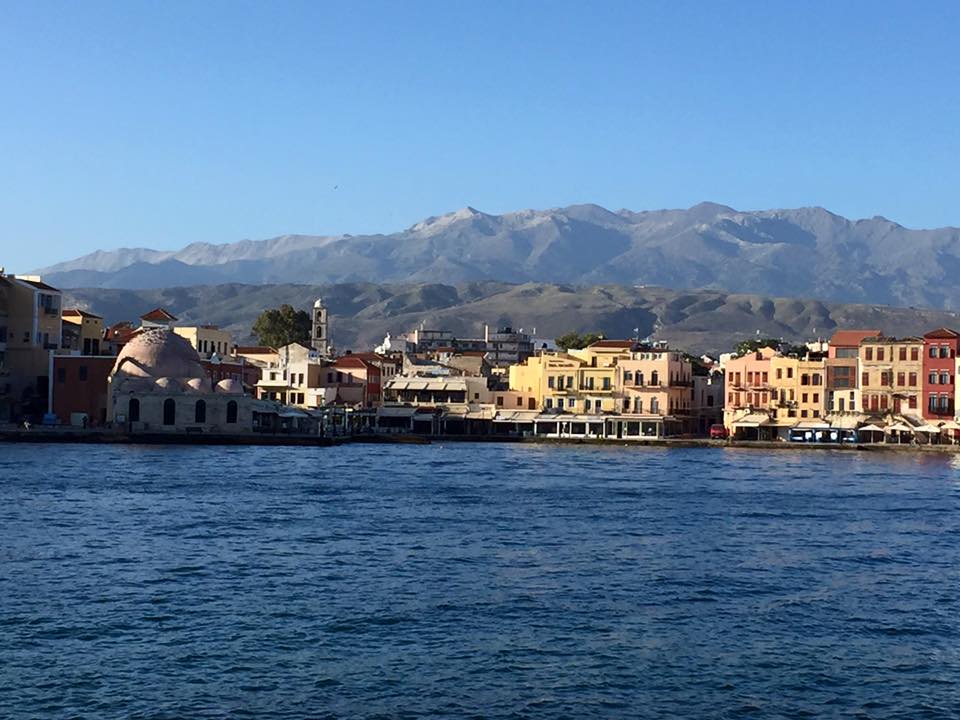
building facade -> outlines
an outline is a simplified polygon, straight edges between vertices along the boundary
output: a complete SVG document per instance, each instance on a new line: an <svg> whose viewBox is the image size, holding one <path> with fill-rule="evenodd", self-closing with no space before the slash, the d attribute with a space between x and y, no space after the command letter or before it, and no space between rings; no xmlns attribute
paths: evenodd
<svg viewBox="0 0 960 720"><path fill-rule="evenodd" d="M952 420L956 413L955 393L956 383L956 361L960 347L960 333L948 328L940 328L927 333L923 337L923 365L922 416L928 420Z"/></svg>
<svg viewBox="0 0 960 720"><path fill-rule="evenodd" d="M882 336L864 338L859 347L860 385L863 411L874 415L887 416L906 414L919 415L922 383L924 340L913 337L899 339Z"/></svg>

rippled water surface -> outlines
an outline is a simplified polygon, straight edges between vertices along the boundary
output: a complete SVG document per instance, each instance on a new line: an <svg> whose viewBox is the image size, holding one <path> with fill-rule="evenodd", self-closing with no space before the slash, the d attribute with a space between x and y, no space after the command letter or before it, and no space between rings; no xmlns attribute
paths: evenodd
<svg viewBox="0 0 960 720"><path fill-rule="evenodd" d="M956 717L960 712L960 506L960 473L954 458L871 454L449 444L328 448L232 448L0 446L0 716L17 718L586 717Z"/></svg>

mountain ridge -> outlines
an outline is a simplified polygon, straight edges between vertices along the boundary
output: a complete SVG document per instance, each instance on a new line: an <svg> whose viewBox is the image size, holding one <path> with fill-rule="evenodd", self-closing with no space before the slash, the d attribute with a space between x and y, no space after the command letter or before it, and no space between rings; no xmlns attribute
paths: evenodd
<svg viewBox="0 0 960 720"><path fill-rule="evenodd" d="M835 301L949 308L960 307L960 287L954 287L955 270L960 270L960 228L910 229L881 216L851 220L820 207L744 211L705 201L687 209L613 211L588 203L544 210L519 210L494 216L471 207L424 219L397 233L364 235L282 235L274 238L222 244L194 243L174 252L137 248L97 252L40 270L49 282L62 287L147 288L229 283L270 284L294 282L320 284L360 282L395 283L440 280L451 283L486 281L646 285L819 298Z"/></svg>

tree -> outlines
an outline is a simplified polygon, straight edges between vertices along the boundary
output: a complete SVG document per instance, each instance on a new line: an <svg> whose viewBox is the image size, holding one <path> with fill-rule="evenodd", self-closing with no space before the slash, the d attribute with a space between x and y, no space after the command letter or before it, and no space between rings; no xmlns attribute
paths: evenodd
<svg viewBox="0 0 960 720"><path fill-rule="evenodd" d="M309 346L312 329L311 317L306 311L296 310L288 304L284 304L276 309L269 309L262 312L253 326L252 331L261 345L279 348L292 343L298 343Z"/></svg>
<svg viewBox="0 0 960 720"><path fill-rule="evenodd" d="M740 357L766 347L778 349L782 343L779 339L767 338L759 338L757 339L745 340L738 343L735 349L736 355Z"/></svg>
<svg viewBox="0 0 960 720"><path fill-rule="evenodd" d="M558 348L565 351L571 349L582 349L602 339L604 335L595 333L587 333L581 334L574 332L569 332L555 339Z"/></svg>

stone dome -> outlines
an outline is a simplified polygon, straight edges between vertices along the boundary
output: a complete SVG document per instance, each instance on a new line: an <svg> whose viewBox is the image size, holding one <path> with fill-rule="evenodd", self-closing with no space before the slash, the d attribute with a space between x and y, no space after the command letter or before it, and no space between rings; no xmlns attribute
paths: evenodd
<svg viewBox="0 0 960 720"><path fill-rule="evenodd" d="M242 383L234 379L224 379L217 383L215 389L218 393L234 395L243 395L243 388Z"/></svg>
<svg viewBox="0 0 960 720"><path fill-rule="evenodd" d="M160 328L142 332L125 345L119 354L113 369L113 375L128 378L178 378L182 379L205 378L206 374L200 363L199 356L188 341L167 328Z"/></svg>
<svg viewBox="0 0 960 720"><path fill-rule="evenodd" d="M207 393L211 392L210 381L206 378L191 378L185 382L184 389L189 392L203 393Z"/></svg>

